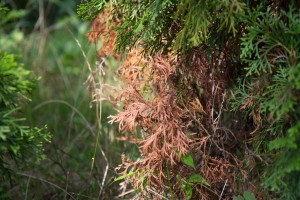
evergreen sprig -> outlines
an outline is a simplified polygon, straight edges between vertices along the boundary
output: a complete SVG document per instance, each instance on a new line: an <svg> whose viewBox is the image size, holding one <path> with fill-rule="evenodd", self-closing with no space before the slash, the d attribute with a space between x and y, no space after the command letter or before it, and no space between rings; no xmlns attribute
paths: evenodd
<svg viewBox="0 0 300 200"><path fill-rule="evenodd" d="M50 136L44 128L31 128L23 123L25 119L20 117L19 106L20 108L22 99L28 100L28 92L32 91L33 82L30 77L30 71L24 69L20 63L16 59L14 54L0 53L0 172L2 179L10 176L12 171L11 170L13 167L10 160L12 160L19 164L18 167L23 166L25 161L34 157L38 161L44 158L42 142L49 141Z"/></svg>
<svg viewBox="0 0 300 200"><path fill-rule="evenodd" d="M236 110L242 108L247 116L251 113L256 113L257 119L259 116L258 132L264 136L261 139L269 142L269 149L259 148L261 153L268 154L272 158L272 162L271 166L265 168L267 176L264 177L263 185L273 190L281 192L281 199L300 199L299 193L300 153L300 144L299 127L300 117L299 112L300 94L299 87L300 79L299 75L300 43L299 25L300 19L299 8L290 3L288 11L283 9L279 10L275 10L270 6L265 7L263 4L255 9L249 11L245 23L247 23L246 32L241 38L242 44L241 60L246 64L245 70L247 76L240 80L237 85L233 97L232 107Z"/></svg>
<svg viewBox="0 0 300 200"><path fill-rule="evenodd" d="M237 0L225 1L219 0L215 1L201 0L202 1L192 0L179 1L177 0L168 0L126 1L128 0L113 1L109 4L103 0L93 0L78 7L78 14L85 19L95 18L97 14L106 6L114 6L115 16L122 18L122 22L120 26L116 27L117 33L116 50L120 52L138 45L142 45L147 53L153 54L161 50L167 51L171 49L182 52L186 52L192 48L205 43L210 36L212 27L217 26L220 32L226 31L234 35L238 32L238 28L237 24L240 23L238 16L244 15L245 3Z"/></svg>

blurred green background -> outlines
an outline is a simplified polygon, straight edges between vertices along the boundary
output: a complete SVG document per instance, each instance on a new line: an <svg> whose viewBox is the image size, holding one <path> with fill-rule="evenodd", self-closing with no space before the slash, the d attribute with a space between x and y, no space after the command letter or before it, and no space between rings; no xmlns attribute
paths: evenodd
<svg viewBox="0 0 300 200"><path fill-rule="evenodd" d="M0 22L0 50L18 55L20 62L24 63L26 68L33 71L34 76L40 77L35 89L31 96L31 102L24 107L22 111L27 119L30 126L42 127L46 124L52 136L51 143L45 144L45 159L39 163L29 162L27 167L19 169L19 174L8 183L4 182L0 183L0 198L6 199L105 199L118 195L119 183L112 183L117 174L114 169L120 162L121 155L125 150L128 155L136 156L137 152L135 147L123 142L118 142L114 139L116 132L116 127L107 123L107 117L115 112L108 103L103 103L101 126L99 129L96 113L96 106L91 106L91 92L87 89L88 85L84 84L89 75L87 60L93 67L97 61L96 52L97 47L89 43L85 35L90 30L91 24L78 18L76 11L79 0L8 0L1 3L10 9L8 13ZM112 75L107 74L104 80L112 81ZM82 51L86 53L88 60L84 58ZM76 40L80 43L81 47L77 44ZM103 186L103 177L105 181Z"/></svg>

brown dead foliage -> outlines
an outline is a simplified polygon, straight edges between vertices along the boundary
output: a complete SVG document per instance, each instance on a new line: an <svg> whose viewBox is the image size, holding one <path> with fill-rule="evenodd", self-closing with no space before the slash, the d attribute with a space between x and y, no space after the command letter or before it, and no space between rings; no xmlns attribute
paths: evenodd
<svg viewBox="0 0 300 200"><path fill-rule="evenodd" d="M142 80L145 77L148 82L148 90L151 90L150 95L142 96L143 88L143 84L137 85L135 82L123 91L121 98L124 103L123 110L116 115L111 117L111 122L118 122L120 130L130 133L134 133L138 125L142 130L143 138L140 142L141 157L139 161L134 163L123 163L123 167L126 169L133 166L133 170L138 170L147 177L149 186L163 189L164 184L167 178L165 170L166 166L176 166L180 161L180 157L190 151L190 147L193 142L183 130L186 126L184 120L186 113L183 109L178 106L177 101L177 95L171 79L175 69L167 60L167 58L157 54L154 58L150 58L147 62L147 67L152 77L141 76ZM139 180L134 180L134 184L139 183ZM140 78L138 82L143 82ZM125 169L124 173L128 173Z"/></svg>
<svg viewBox="0 0 300 200"><path fill-rule="evenodd" d="M159 192L167 190L176 191L176 195L184 197L184 193L181 189L182 182L177 178L177 175L188 178L195 173L201 174L211 184L211 188L200 184L196 185L197 191L199 192L197 198L208 199L220 195L226 181L226 189L223 196L231 197L236 189L235 180L238 175L244 179L248 178L241 166L241 162L232 154L227 149L225 142L226 140L224 135L228 135L220 126L219 112L225 99L225 95L220 92L226 90L222 88L217 89L205 95L211 95L205 107L200 101L207 96L198 92L195 87L203 86L205 84L212 84L212 87L217 87L211 83L204 83L212 80L207 79L203 81L201 73L191 74L195 77L181 77L186 82L180 83L180 76L186 75L180 72L179 68L183 64L171 56L163 56L159 54L153 57L137 59L126 61L120 74L128 85L128 88L125 88L120 96L120 100L124 103L123 109L115 116L111 116L111 122L118 122L120 131L127 132L129 138L138 136L135 134L137 127L141 127L142 135L141 139L138 143L141 151L141 158L135 162L124 161L117 169L123 169L123 175L132 171L138 172L130 178L135 188L140 188L147 179L147 185ZM183 164L182 156L193 151L194 158L196 165L196 171ZM195 68L208 67L202 63L197 61L199 65L193 64ZM197 85L193 87L193 81L198 81ZM216 115L211 114L216 109ZM215 83L221 86L226 84ZM173 63L181 63L177 66ZM141 64L138 68L137 62Z"/></svg>
<svg viewBox="0 0 300 200"><path fill-rule="evenodd" d="M99 49L98 54L99 57L103 57L112 56L118 59L120 56L114 53L114 48L116 37L116 32L113 30L111 28L121 22L113 18L112 11L111 9L105 9L105 11L104 12L99 14L97 18L93 21L92 26L92 30L87 34L88 40L92 43L97 44L100 40L102 43L102 47Z"/></svg>
<svg viewBox="0 0 300 200"><path fill-rule="evenodd" d="M138 160L132 161L122 156L122 164L117 168L122 175L133 173L125 179L125 183L132 182L134 189L142 189L142 195L151 189L160 195L167 191L167 197L172 193L178 198L185 198L185 194L182 188L182 179L178 178L178 174L185 180L193 174L201 174L209 183L211 187L194 183L195 192L192 199L231 199L237 191L236 180L250 180L248 174L243 168L244 161L238 159L234 152L234 148L239 148L244 144L239 144L239 140L233 130L222 125L222 114L227 96L226 91L229 87L236 68L234 61L230 59L235 52L228 43L218 52L214 52L210 60L206 57L206 49L194 49L185 56L173 56L171 53L167 55L158 54L154 56L141 56L142 49L138 48L130 51L118 70L117 75L123 84L117 99L123 104L122 108L115 116L111 116L111 122L119 123L119 131L126 133L122 138L138 144L141 156ZM95 42L101 39L104 44L102 49L98 52L100 57L112 56L116 33L109 28L117 22L111 19L109 11L100 14L93 24L93 29L88 35L90 41ZM192 154L197 169L191 168L183 163L182 156L188 153ZM120 59L120 55L115 57ZM138 127L142 131L137 131Z"/></svg>

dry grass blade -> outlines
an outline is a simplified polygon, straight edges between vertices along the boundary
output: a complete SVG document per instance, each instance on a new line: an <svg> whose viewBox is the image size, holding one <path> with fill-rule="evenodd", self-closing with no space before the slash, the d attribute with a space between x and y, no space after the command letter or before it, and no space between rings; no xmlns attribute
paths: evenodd
<svg viewBox="0 0 300 200"><path fill-rule="evenodd" d="M96 144L93 157L91 168L90 177L91 177L94 166L95 158L96 158L97 148L99 148L102 155L106 163L104 173L100 187L98 198L99 200L100 198L102 193L106 178L109 167L108 159L107 158L104 151L99 142L100 133L101 129L102 106L102 101L98 101L96 105L97 109L97 118L99 131L97 132L97 136L93 131L94 136L96 136ZM73 36L73 37L80 49L84 57L88 67L90 74L90 75L87 81L90 84L92 84L92 90L97 88L92 68L88 60L87 56L80 43L76 38L73 33L69 30ZM99 70L98 71L98 79L100 87L101 89L102 85L102 71L103 73L102 65L105 61L103 60L98 66ZM100 97L99 99L101 99L101 95Z"/></svg>

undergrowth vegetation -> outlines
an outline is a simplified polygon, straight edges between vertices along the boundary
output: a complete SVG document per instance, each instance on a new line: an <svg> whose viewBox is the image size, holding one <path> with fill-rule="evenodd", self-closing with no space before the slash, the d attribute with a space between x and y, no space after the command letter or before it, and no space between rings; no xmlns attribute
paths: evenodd
<svg viewBox="0 0 300 200"><path fill-rule="evenodd" d="M139 192L136 198L181 199L253 199L300 199L300 156L299 152L300 110L300 63L300 28L299 1L273 1L232 0L228 1L188 0L178 1L174 0L116 1L90 0L78 6L78 14L85 19L93 19L93 29L88 35L90 41L102 44L98 52L100 68L97 73L103 74L110 65L110 61L120 62L115 78L121 82L120 87L104 84L102 78L98 85L93 71L90 75L89 79L95 103L108 98L118 112L109 119L119 124L120 138L138 144L140 157L136 159L124 154L119 168L120 176L116 181L122 180L123 196L127 195L132 187ZM102 91L111 91L106 94Z"/></svg>
<svg viewBox="0 0 300 200"><path fill-rule="evenodd" d="M76 14L76 5L81 1L54 1L35 0L31 1L1 1L0 11L7 12L0 17L0 50L1 54L0 69L0 163L0 199L88 199L107 198L116 195L117 183L111 184L116 174L114 169L121 161L121 153L125 149L137 158L138 151L127 142L118 141L114 139L115 126L108 124L106 118L114 112L108 103L103 103L101 112L102 120L96 115L97 103L92 103L86 82L89 71L87 65L95 66L97 59L95 55L95 47L91 47L86 41L85 33L89 31L90 23L83 23ZM4 179L2 163L5 168L13 169L10 179ZM49 133L51 137L50 141L41 145L42 133ZM8 118L13 120L10 124L10 133L6 123ZM111 79L111 75L107 73L105 78L106 82ZM34 127L42 127L47 126L45 130L34 129ZM9 155L18 162L13 163ZM35 81L31 81L32 77L37 77ZM36 156L40 158L38 163L35 158ZM4 157L5 163L1 162ZM18 82L13 82L14 78ZM19 121L22 117L23 121Z"/></svg>
<svg viewBox="0 0 300 200"><path fill-rule="evenodd" d="M43 142L49 141L50 137L46 130L39 128L25 126L22 122L26 120L20 116L22 116L20 111L21 98L28 100L27 93L31 91L33 86L33 81L29 79L29 75L30 71L25 70L20 63L17 62L15 55L4 52L0 52L0 109L1 107L0 116L0 168L1 182L10 181L16 170L17 164L34 158L34 161L39 161L44 158L42 154L43 150Z"/></svg>

